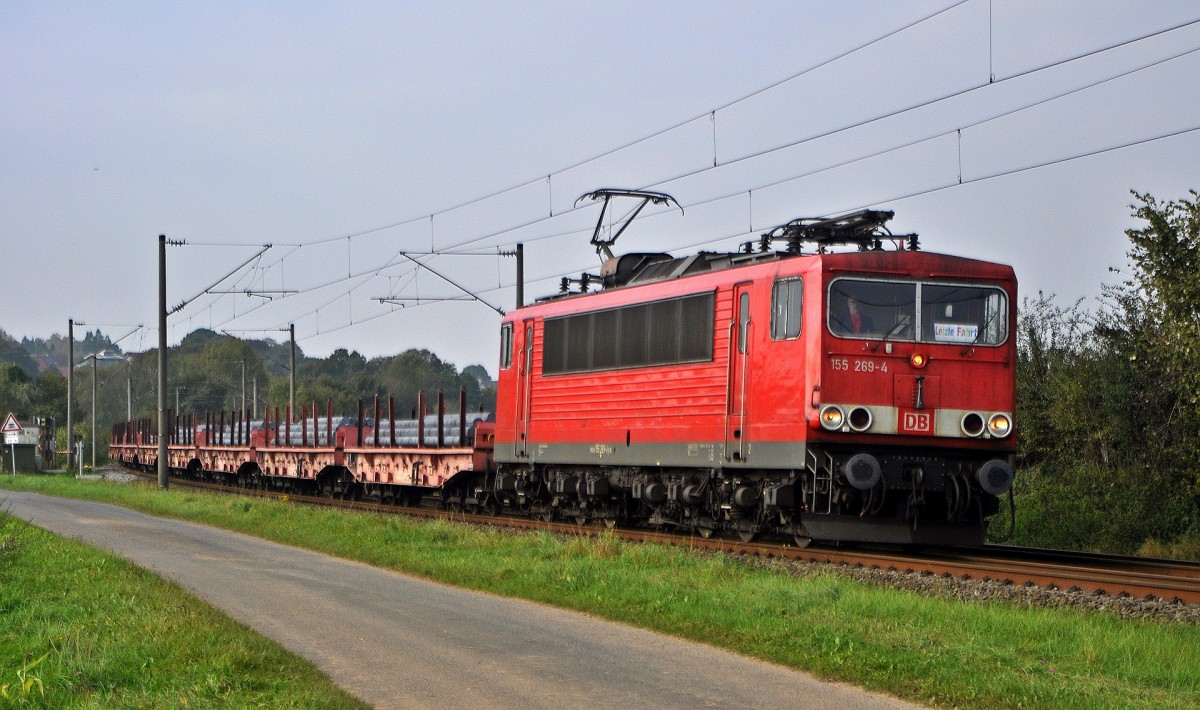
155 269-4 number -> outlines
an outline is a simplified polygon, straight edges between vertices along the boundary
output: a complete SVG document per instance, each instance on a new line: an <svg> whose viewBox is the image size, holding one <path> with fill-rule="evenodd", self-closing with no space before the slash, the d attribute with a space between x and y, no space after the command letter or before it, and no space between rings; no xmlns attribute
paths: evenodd
<svg viewBox="0 0 1200 710"><path fill-rule="evenodd" d="M857 373L864 373L868 374L879 373L887 373L889 369L887 361L878 361L867 359L863 359L841 358L835 357L831 359L831 366L834 371L851 371Z"/></svg>

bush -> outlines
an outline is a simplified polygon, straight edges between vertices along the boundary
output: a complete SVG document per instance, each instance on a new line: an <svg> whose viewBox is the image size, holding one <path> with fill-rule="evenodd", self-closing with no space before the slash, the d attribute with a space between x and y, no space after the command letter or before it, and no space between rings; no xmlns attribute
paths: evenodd
<svg viewBox="0 0 1200 710"><path fill-rule="evenodd" d="M1155 472L1132 466L1121 467L1078 463L1057 470L1045 465L1022 469L1015 485L1017 521L1013 544L1060 549L1098 551L1200 560L1200 535L1196 534L1195 512L1188 495L1178 495L1184 478L1179 472L1163 471ZM1163 492L1175 490L1175 496Z"/></svg>
<svg viewBox="0 0 1200 710"><path fill-rule="evenodd" d="M1193 191L1191 200L1160 203L1150 196L1134 193L1133 215L1144 226L1128 230L1130 264L1123 283L1104 287L1104 298L1094 314L1082 310L1080 301L1064 309L1043 293L1022 303L1018 321L1017 416L1020 432L1016 497L1018 512L1016 541L1030 545L1127 553L1150 549L1195 558L1200 526L1200 346L1200 281L1194 276L1200 267L1200 196Z"/></svg>
<svg viewBox="0 0 1200 710"><path fill-rule="evenodd" d="M1195 533L1170 543L1163 543L1156 539L1151 539L1147 541L1138 549L1137 554L1142 556L1171 559L1200 561L1200 534Z"/></svg>

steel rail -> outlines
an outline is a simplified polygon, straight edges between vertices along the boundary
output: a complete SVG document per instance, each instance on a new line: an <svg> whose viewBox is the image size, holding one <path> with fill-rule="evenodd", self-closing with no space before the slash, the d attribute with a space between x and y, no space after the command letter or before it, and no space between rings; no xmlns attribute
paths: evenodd
<svg viewBox="0 0 1200 710"><path fill-rule="evenodd" d="M722 537L705 538L692 534L555 522L513 516L480 514L420 506L408 506L243 488L232 488L220 484L174 479L177 486L293 501L302 504L369 512L399 514L477 524L593 536L611 534L628 541L675 545L747 556L759 556L839 566L953 577L962 580L988 580L1010 585L1079 591L1091 594L1165 600L1185 604L1200 604L1200 563L998 545L964 549L942 548L916 553L882 549L820 546L801 548L785 543L748 542ZM152 480L152 476L134 470L135 475Z"/></svg>

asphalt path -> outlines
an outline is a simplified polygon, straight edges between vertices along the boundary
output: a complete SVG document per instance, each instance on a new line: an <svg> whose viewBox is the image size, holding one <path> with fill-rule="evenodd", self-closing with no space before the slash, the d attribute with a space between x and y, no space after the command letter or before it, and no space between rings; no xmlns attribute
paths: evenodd
<svg viewBox="0 0 1200 710"><path fill-rule="evenodd" d="M897 700L702 645L545 606L452 587L207 526L153 517L115 506L4 490L0 496L10 513L54 533L107 549L172 581L316 665L342 687L368 703L381 708L665 708L727 707L782 708L914 708Z"/></svg>

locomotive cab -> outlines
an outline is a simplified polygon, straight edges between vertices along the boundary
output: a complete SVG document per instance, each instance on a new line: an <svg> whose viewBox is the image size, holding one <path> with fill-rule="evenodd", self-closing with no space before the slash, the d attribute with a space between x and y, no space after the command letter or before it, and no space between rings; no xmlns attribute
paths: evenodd
<svg viewBox="0 0 1200 710"><path fill-rule="evenodd" d="M986 518L998 511L999 497L1009 492L1013 483L1015 327L1015 281L1008 267L930 253L910 254L901 268L888 255L871 253L827 257L820 365L809 415L810 442L806 470L810 480L806 527L817 536L827 523L840 538L856 523L818 514L857 511L878 521L893 520L895 542L921 542L920 529L956 528L960 544L982 544Z"/></svg>

